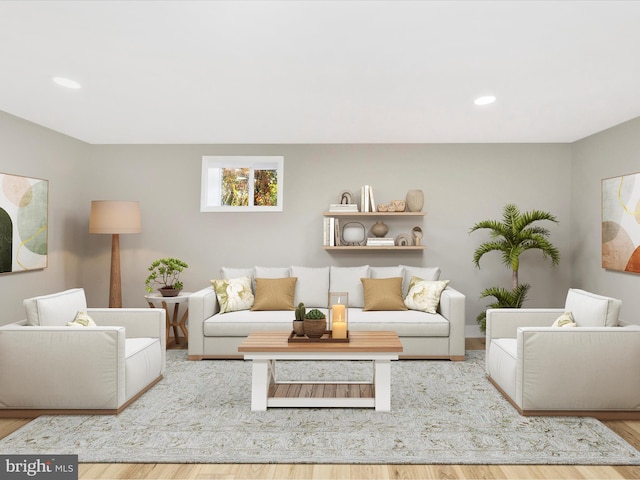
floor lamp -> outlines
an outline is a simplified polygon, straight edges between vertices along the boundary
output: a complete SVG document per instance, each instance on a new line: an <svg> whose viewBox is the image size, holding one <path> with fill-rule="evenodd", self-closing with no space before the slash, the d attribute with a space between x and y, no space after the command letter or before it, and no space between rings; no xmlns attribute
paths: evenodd
<svg viewBox="0 0 640 480"><path fill-rule="evenodd" d="M112 234L112 240L110 284L109 303L109 308L122 308L122 302L120 264L119 234L141 233L141 219L139 202L135 201L91 201L91 207L89 225L89 232L97 234Z"/></svg>

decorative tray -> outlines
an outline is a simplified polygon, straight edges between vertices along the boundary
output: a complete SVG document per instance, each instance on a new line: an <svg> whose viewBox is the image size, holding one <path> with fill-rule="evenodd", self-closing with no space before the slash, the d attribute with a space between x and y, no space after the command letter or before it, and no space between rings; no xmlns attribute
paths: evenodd
<svg viewBox="0 0 640 480"><path fill-rule="evenodd" d="M318 338L311 338L304 336L298 337L293 330L288 337L288 343L349 343L349 333L347 330L347 338L333 338L331 330L326 330L322 337Z"/></svg>

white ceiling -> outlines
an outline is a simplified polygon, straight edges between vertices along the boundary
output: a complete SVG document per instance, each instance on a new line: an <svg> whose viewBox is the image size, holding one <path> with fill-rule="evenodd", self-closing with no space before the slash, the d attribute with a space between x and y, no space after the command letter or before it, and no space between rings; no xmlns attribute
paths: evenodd
<svg viewBox="0 0 640 480"><path fill-rule="evenodd" d="M0 1L0 109L93 144L132 143L355 143L572 142L640 115L640 1L174 1ZM81 90L68 90L51 83L52 76L68 76L84 85ZM473 104L474 97L486 94L498 96L496 103L481 108Z"/></svg>

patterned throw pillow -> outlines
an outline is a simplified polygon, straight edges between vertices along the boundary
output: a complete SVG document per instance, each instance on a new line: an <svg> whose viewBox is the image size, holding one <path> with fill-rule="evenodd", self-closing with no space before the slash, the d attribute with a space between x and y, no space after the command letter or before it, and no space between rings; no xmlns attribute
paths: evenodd
<svg viewBox="0 0 640 480"><path fill-rule="evenodd" d="M559 316L552 325L552 327L576 327L577 325L573 317L572 313L568 311Z"/></svg>
<svg viewBox="0 0 640 480"><path fill-rule="evenodd" d="M68 322L65 326L76 327L89 327L96 326L96 324L92 318L86 312L82 311L78 311L75 318L72 322Z"/></svg>
<svg viewBox="0 0 640 480"><path fill-rule="evenodd" d="M423 311L429 313L435 313L439 303L441 294L450 282L449 280L437 281L427 281L415 276L410 279L409 290L404 300L405 304L409 309Z"/></svg>
<svg viewBox="0 0 640 480"><path fill-rule="evenodd" d="M254 302L254 296L251 287L251 279L248 277L241 277L232 279L217 279L211 281L217 297L220 308L220 314L230 312L250 309Z"/></svg>

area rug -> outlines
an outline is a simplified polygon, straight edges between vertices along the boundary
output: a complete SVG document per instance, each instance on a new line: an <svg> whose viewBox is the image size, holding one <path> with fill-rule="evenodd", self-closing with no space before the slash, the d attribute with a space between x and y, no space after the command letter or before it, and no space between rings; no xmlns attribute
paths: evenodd
<svg viewBox="0 0 640 480"><path fill-rule="evenodd" d="M392 381L391 412L377 412L371 409L274 408L264 412L251 412L250 407L251 364L240 360L187 362L185 351L168 351L168 368L164 379L118 416L42 416L0 441L0 454L78 454L80 462L203 463L338 463L361 464L577 464L640 465L640 453L596 419L572 417L521 417L484 377L484 351L469 351L465 362L433 361L392 361ZM282 362L277 369L280 379L303 380L314 376L328 379L369 380L372 366L366 362Z"/></svg>

